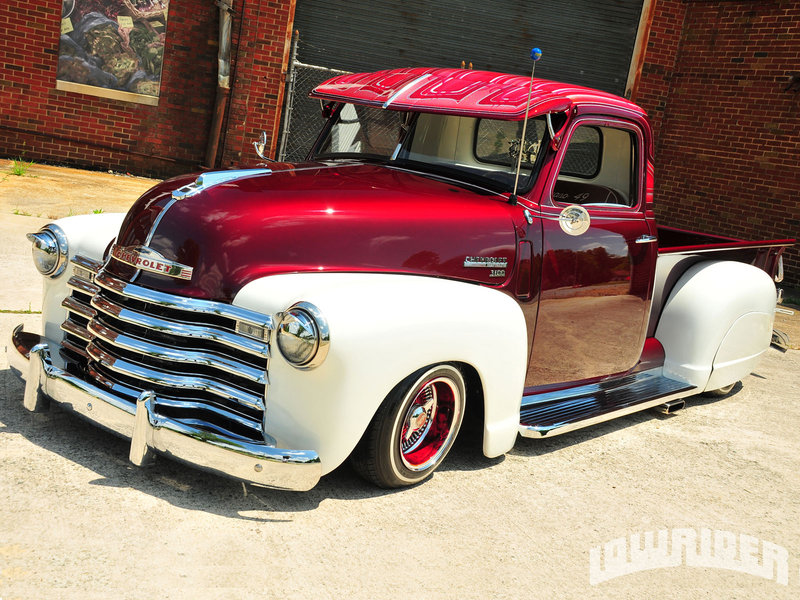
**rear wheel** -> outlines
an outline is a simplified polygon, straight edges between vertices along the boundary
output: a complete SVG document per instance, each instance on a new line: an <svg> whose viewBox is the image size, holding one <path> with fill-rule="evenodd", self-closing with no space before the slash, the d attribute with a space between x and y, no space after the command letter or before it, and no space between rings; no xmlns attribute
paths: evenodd
<svg viewBox="0 0 800 600"><path fill-rule="evenodd" d="M352 465L361 476L381 487L391 488L412 485L428 477L443 460L453 445L463 418L466 392L463 376L453 365L444 364L422 369L406 378L392 390L381 405L351 457Z"/></svg>
<svg viewBox="0 0 800 600"><path fill-rule="evenodd" d="M716 398L727 396L733 389L738 381L728 385L714 390L709 390L702 392L701 396L708 397L718 397Z"/></svg>

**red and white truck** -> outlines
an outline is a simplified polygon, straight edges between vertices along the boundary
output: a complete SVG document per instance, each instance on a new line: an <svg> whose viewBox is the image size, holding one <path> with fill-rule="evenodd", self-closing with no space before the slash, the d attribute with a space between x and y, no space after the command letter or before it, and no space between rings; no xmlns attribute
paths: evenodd
<svg viewBox="0 0 800 600"><path fill-rule="evenodd" d="M492 458L510 450L518 436L549 437L654 406L671 410L696 393L726 391L747 374L770 344L781 252L792 240L750 242L657 226L654 217L652 132L643 109L624 99L582 87L505 74L455 69L405 69L336 77L313 90L327 120L305 163L289 164L264 160L245 169L188 175L163 182L144 194L127 213L67 217L32 234L34 261L45 279L42 333L14 330L10 363L26 379L25 406L42 411L51 400L106 429L131 439L130 460L143 466L157 453L254 484L305 491L349 458L359 473L382 487L404 486L426 479L447 456L465 416L480 420L484 455Z"/></svg>

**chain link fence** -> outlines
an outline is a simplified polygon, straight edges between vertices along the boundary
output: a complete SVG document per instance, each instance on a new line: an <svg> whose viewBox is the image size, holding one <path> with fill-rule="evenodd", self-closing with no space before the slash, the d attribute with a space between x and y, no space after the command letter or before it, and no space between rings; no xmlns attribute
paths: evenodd
<svg viewBox="0 0 800 600"><path fill-rule="evenodd" d="M324 123L319 100L308 98L309 92L316 86L330 78L350 72L302 63L297 59L299 40L295 35L287 79L287 87L278 160L291 162L304 160Z"/></svg>
<svg viewBox="0 0 800 600"><path fill-rule="evenodd" d="M325 121L319 100L308 98L310 91L323 82L335 76L351 73L347 71L303 63L298 60L298 54L305 45L296 33L293 40L287 77L285 101L280 142L277 159L281 161L296 162L304 160L317 137ZM342 123L351 127L342 127L337 147L329 151L387 154L379 149L371 148L384 137L392 142L387 147L393 148L397 141L397 124L393 122L382 124L379 120L363 118L358 114L344 115ZM487 154L484 160L514 166L519 146L519 132L508 130L522 127L519 123L500 123L496 125L504 131L479 131L478 150ZM580 176L590 176L597 170L599 157L599 140L591 139L591 134L596 132L590 128L580 128L579 132L585 131L584 136L573 141L564 166L568 173ZM525 160L533 162L543 133L544 122L532 119L528 133Z"/></svg>

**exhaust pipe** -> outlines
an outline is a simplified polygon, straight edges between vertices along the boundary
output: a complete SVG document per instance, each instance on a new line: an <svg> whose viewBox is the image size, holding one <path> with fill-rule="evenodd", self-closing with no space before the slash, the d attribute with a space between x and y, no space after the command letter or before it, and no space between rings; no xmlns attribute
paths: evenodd
<svg viewBox="0 0 800 600"><path fill-rule="evenodd" d="M661 405L655 407L656 410L664 414L671 414L685 407L685 399L675 399L667 402Z"/></svg>

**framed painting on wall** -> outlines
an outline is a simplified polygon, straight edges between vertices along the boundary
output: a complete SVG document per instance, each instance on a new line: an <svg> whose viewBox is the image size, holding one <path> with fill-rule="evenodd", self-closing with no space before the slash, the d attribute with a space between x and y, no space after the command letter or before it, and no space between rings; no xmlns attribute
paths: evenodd
<svg viewBox="0 0 800 600"><path fill-rule="evenodd" d="M57 89L152 105L158 105L169 0L62 0L61 27L58 62Z"/></svg>

